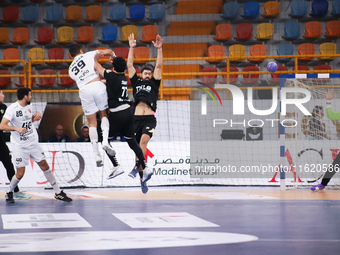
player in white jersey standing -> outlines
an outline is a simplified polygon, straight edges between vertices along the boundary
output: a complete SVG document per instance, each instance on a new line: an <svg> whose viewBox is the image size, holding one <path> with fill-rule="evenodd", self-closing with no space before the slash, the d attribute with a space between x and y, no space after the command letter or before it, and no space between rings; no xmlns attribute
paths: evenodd
<svg viewBox="0 0 340 255"><path fill-rule="evenodd" d="M109 156L115 156L115 151L110 146L108 142L109 128L109 123L107 111L108 107L106 87L100 78L94 67L95 61L104 56L116 56L112 50L98 50L85 53L80 45L72 45L69 50L69 55L74 58L74 59L69 68L69 75L76 83L79 89L79 95L84 113L87 119L89 127L89 134L93 149L96 154L96 162L98 167L102 165L102 158L99 152L98 147L97 119L96 116L97 112L99 111L101 120L101 127L103 134L103 142L102 147Z"/></svg>
<svg viewBox="0 0 340 255"><path fill-rule="evenodd" d="M55 192L55 199L66 202L70 202L72 201L59 187L55 179L55 177L47 162L43 151L38 141L38 135L33 124L34 121L39 121L43 115L39 112L32 114L32 108L30 105L32 96L31 93L31 89L24 87L17 89L17 95L18 101L9 106L0 124L0 130L12 132L11 141L13 145L13 155L17 172L13 177L10 184L8 193L6 193L6 203L14 203L13 194L14 189L18 184L24 175L25 171L25 166L29 164L29 158L31 157L39 166L44 173L46 178L52 186Z"/></svg>

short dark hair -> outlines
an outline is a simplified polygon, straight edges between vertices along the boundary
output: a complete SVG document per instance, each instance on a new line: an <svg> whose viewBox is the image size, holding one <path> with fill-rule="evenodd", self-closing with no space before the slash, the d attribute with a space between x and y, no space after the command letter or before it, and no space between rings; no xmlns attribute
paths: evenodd
<svg viewBox="0 0 340 255"><path fill-rule="evenodd" d="M115 57L113 60L113 67L116 72L125 72L126 68L126 62L124 58L120 57Z"/></svg>
<svg viewBox="0 0 340 255"><path fill-rule="evenodd" d="M28 96L30 91L31 91L31 89L26 87L22 87L18 89L17 92L17 99L19 100L21 100L25 97L23 96Z"/></svg>
<svg viewBox="0 0 340 255"><path fill-rule="evenodd" d="M315 106L312 112L312 116L314 117L318 116L316 115L319 114L320 111L323 110L323 106Z"/></svg>
<svg viewBox="0 0 340 255"><path fill-rule="evenodd" d="M76 44L77 45L72 45L69 50L69 53L71 57L74 57L80 53L80 51L82 48L81 46Z"/></svg>
<svg viewBox="0 0 340 255"><path fill-rule="evenodd" d="M142 74L144 70L148 70L152 72L152 74L154 70L154 66L150 64L146 64L141 70L141 72Z"/></svg>

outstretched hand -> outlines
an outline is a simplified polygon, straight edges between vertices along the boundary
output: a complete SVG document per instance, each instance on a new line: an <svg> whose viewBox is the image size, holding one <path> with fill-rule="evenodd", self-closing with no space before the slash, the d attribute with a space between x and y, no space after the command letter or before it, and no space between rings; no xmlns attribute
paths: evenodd
<svg viewBox="0 0 340 255"><path fill-rule="evenodd" d="M329 89L326 94L325 96L326 100L330 100L334 98L336 96L333 96L333 89Z"/></svg>
<svg viewBox="0 0 340 255"><path fill-rule="evenodd" d="M130 49L131 48L137 47L136 46L137 44L135 38L134 40L134 35L135 34L131 33L128 38L129 42Z"/></svg>
<svg viewBox="0 0 340 255"><path fill-rule="evenodd" d="M163 40L159 34L158 36L157 34L156 39L155 41L152 41L153 45L158 49L160 49L162 46Z"/></svg>

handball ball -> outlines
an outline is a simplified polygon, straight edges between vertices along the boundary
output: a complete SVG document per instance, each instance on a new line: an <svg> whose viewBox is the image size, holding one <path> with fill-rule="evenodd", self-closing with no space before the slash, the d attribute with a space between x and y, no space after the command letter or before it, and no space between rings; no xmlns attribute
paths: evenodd
<svg viewBox="0 0 340 255"><path fill-rule="evenodd" d="M267 69L269 72L273 72L277 71L278 67L276 63L274 62L269 62L267 65Z"/></svg>

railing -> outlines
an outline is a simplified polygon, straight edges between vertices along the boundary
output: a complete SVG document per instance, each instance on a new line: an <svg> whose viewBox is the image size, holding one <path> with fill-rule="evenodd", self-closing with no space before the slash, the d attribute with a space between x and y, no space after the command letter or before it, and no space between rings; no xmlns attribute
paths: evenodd
<svg viewBox="0 0 340 255"><path fill-rule="evenodd" d="M162 72L162 77L177 75L175 76L188 75L198 76L207 75L226 75L228 83L230 75L257 74L273 74L267 71L255 71L245 72L241 71L237 72L230 72L230 63L236 60L258 59L259 58L264 59L293 58L295 70L283 71L276 71L275 74L279 74L318 73L340 73L340 69L328 70L298 70L299 58L318 58L318 57L340 58L340 54L317 54L312 55L276 55L260 56L214 57L216 58L208 57L188 57L164 58L163 63L165 64L169 61L186 61L219 60L226 61L226 72L174 72L170 73ZM40 74L33 75L31 74L32 68L32 61L18 60L0 60L0 64L17 63L23 63L24 69L24 73L22 74L0 75L0 77L20 77L24 78L24 85L30 88L32 87L31 80L33 78L48 77L70 77L66 74L62 75L38 75ZM62 89L58 90L52 89L47 89L43 90L35 89L34 92L43 93L51 93L58 92L67 93L78 92L78 89ZM72 59L53 60L47 59L43 59L42 62L47 63L71 63ZM163 80L160 87L160 100L164 100L164 92L171 91L168 89L163 87ZM190 91L190 88L186 87L179 87L170 89L173 91ZM156 58L134 59L140 61L155 62ZM265 88L261 87L253 87L254 90L269 89L277 86L269 86ZM16 90L7 89L6 92L12 93L16 92ZM101 60L100 63L107 63L107 60ZM239 63L242 61L235 61Z"/></svg>

